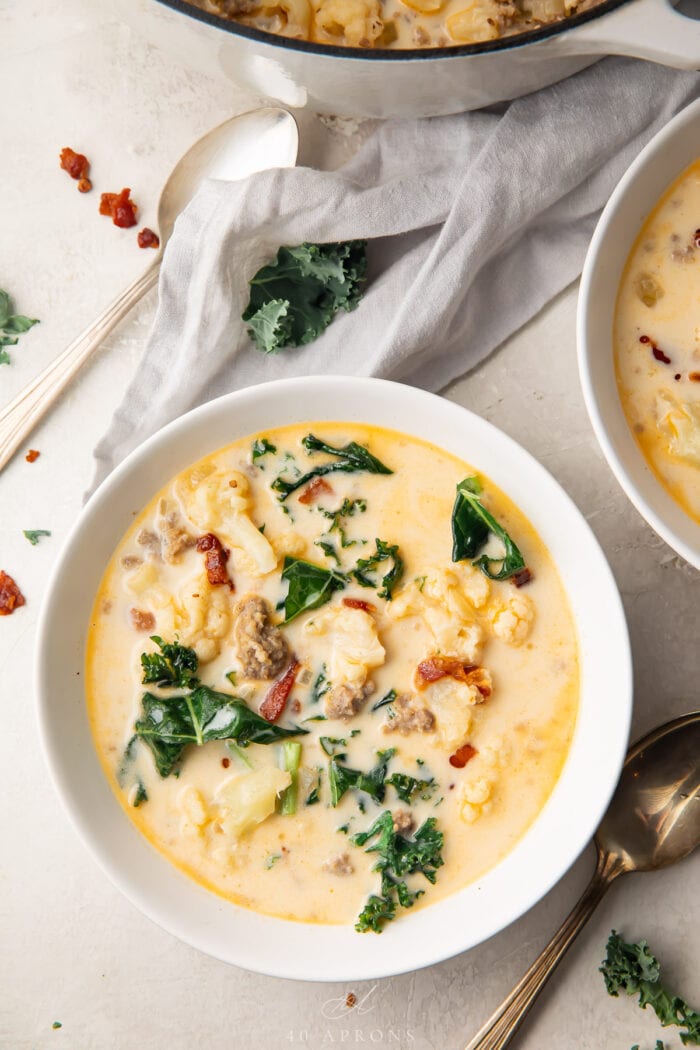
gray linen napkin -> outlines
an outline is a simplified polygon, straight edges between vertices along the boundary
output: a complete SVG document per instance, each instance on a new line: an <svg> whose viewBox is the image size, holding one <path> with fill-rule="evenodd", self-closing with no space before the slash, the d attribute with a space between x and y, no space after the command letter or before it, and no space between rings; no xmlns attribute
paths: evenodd
<svg viewBox="0 0 700 1050"><path fill-rule="evenodd" d="M700 74L678 72L634 60L608 59L557 85L495 110L441 118L384 122L345 167L332 173L305 168L266 171L235 183L208 181L179 219L165 254L156 320L136 376L97 451L97 484L135 446L168 421L216 395L274 378L324 373L382 376L437 390L478 363L578 275L597 216L627 165L657 130L700 93ZM356 312L340 315L314 344L268 356L254 348L240 319L248 299L248 280L283 245L351 239L369 237L370 283Z"/></svg>

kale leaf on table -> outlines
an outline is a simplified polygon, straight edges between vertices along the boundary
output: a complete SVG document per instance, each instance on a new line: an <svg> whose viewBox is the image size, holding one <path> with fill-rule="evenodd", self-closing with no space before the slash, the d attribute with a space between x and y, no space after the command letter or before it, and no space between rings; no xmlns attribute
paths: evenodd
<svg viewBox="0 0 700 1050"><path fill-rule="evenodd" d="M39 322L35 319L13 313L11 300L9 294L0 288L0 364L10 364L10 358L4 347L18 344L18 336L24 333Z"/></svg>
<svg viewBox="0 0 700 1050"><path fill-rule="evenodd" d="M248 333L261 351L270 354L284 348L304 345L316 339L331 322L339 310L349 311L357 307L361 294L361 286L366 274L366 241L352 241L319 245L307 243L294 247L281 247L274 261L260 269L250 281L250 298L242 317L248 324Z"/></svg>
<svg viewBox="0 0 700 1050"><path fill-rule="evenodd" d="M671 994L662 986L659 962L651 952L645 940L635 943L624 942L614 929L608 938L606 958L599 970L603 975L608 993L616 997L621 991L629 995L637 995L640 1007L651 1005L662 1026L676 1026L685 1030L679 1031L683 1045L700 1045L700 1013L692 1009L682 998Z"/></svg>

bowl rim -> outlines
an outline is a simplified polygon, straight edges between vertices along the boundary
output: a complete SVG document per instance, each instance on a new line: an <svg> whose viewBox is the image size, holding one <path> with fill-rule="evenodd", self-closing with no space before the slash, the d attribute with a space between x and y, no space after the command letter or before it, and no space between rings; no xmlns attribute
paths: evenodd
<svg viewBox="0 0 700 1050"><path fill-rule="evenodd" d="M654 484L649 489L663 509L651 505L623 460L623 449L610 432L610 420L603 405L599 382L595 373L596 355L603 352L598 341L592 335L597 307L594 291L599 268L604 265L610 242L616 239L618 232L613 225L645 176L658 165L659 175L668 163L665 159L669 142L681 137L689 124L697 124L700 132L700 99L696 99L682 110L656 133L629 166L615 188L599 218L585 258L579 289L576 321L578 368L585 403L594 432L608 464L628 498L654 531L674 550L696 569L700 569L700 527L697 527L697 541L693 543L680 535L669 519L682 513L684 519L692 520L679 506L649 468L641 451L632 437L618 395L615 399L616 414L623 417L626 430L622 441L626 444L628 435L636 450L635 469L639 477L654 477ZM641 212L640 223L630 233L615 289L616 300L623 268L638 234L652 209L666 190L684 170L683 165L663 179L663 187ZM611 328L609 351L612 359L613 349Z"/></svg>
<svg viewBox="0 0 700 1050"><path fill-rule="evenodd" d="M294 39L250 27L197 7L188 0L157 0L172 10L233 35L285 50L330 57L348 58L360 62L388 61L393 62L420 61L466 57L512 50L566 34L570 30L591 22L633 0L603 0L591 8L562 20L507 37L472 44L452 45L443 48L365 49Z"/></svg>
<svg viewBox="0 0 700 1050"><path fill-rule="evenodd" d="M416 388L380 379L314 376L264 383L219 397L174 420L129 454L95 492L78 517L54 565L38 620L35 665L35 690L41 746L55 787L71 822L91 855L117 888L151 920L181 940L216 958L269 976L318 981L341 981L381 978L433 965L481 943L520 917L553 887L589 843L612 797L626 753L632 709L632 664L629 637L621 599L609 565L587 521L560 485L534 457L503 432L462 406ZM585 712L581 701L573 741L554 790L528 830L506 856L475 883L393 924L391 930L369 940L345 926L323 926L270 918L223 900L181 873L138 832L111 791L99 765L90 734L88 751L71 751L57 736L70 712L87 726L82 686L77 704L56 685L66 649L60 636L70 618L65 616L63 598L74 594L72 570L83 565L84 537L101 514L117 539L99 535L97 542L112 551L125 529L121 519L129 512L109 507L122 486L147 476L152 495L187 463L155 475L147 469L150 461L179 441L186 444L189 463L200 457L190 453L197 430L209 431L248 411L263 412L281 404L301 403L353 405L343 420L371 422L377 405L393 404L402 422L381 424L452 450L452 427L462 441L480 442L482 462L495 455L512 465L513 485L493 479L519 506L535 486L541 497L556 500L551 533L565 520L568 532L558 542L566 545L575 533L578 546L570 561L580 589L588 590L596 579L595 610L586 626L607 653L607 658L594 651L586 661L572 591L563 580L579 633L582 688L597 698ZM88 812L99 796L109 797L109 828L97 827ZM99 769L99 781L89 781L90 799L75 788L84 765ZM553 801L565 798L575 807L577 819L557 819ZM441 434L450 432L450 441L426 438L424 423L415 421L422 411ZM535 863L535 886L528 889L526 876L543 851L548 864ZM468 903L474 926L454 921ZM599 697L601 671L615 703ZM74 664L68 659L64 676L75 691ZM320 422L316 414L298 411L295 420ZM604 598L605 625L598 610L598 589ZM542 525L523 509L547 544ZM98 577L89 588L88 609L92 606ZM209 452L226 444L207 438ZM87 619L72 631L84 638ZM495 921L489 903L494 898L499 908ZM177 909L171 902L183 898L187 907ZM140 879L147 867L151 888ZM228 941L226 923L238 934ZM228 441L256 431L248 427ZM342 421L335 411L323 418ZM258 432L276 424L264 421Z"/></svg>

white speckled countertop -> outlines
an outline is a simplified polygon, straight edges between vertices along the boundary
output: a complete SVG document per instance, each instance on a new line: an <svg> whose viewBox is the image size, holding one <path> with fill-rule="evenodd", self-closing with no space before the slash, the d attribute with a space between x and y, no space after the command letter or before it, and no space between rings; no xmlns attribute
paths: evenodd
<svg viewBox="0 0 700 1050"><path fill-rule="evenodd" d="M204 957L152 925L111 886L77 839L49 783L37 739L31 682L34 629L47 572L82 502L92 471L91 452L138 361L155 305L151 292L106 345L30 442L43 454L32 466L20 455L0 477L1 566L16 576L29 602L17 615L0 621L0 930L0 1047L4 1050L189 1050L196 1045L211 1050L372 1045L428 1050L459 1050L523 972L575 900L593 867L590 849L546 899L512 927L468 954L412 975L349 987L290 983L249 974ZM217 76L190 71L119 23L119 7L106 0L25 0L20 4L0 0L3 88L0 116L0 286L12 291L18 309L43 320L12 352L12 366L0 369L0 399L4 402L59 352L146 263L133 238L94 216L95 194L87 200L69 186L56 161L60 146L85 147L96 170L108 173L111 185L137 187L144 223L154 223L159 186L182 151L213 124L256 103ZM622 591L632 634L636 675L634 735L671 716L698 707L698 607L700 578L654 535L627 501L603 461L585 414L575 366L574 320L576 289L571 288L479 369L448 389L447 396L492 420L536 455L571 493L603 543ZM651 1048L661 1033L654 1019L629 1002L607 998L597 970L610 926L649 940L664 962L669 982L689 999L700 1004L700 960L697 943L699 855L664 873L631 877L613 890L556 975L516 1043L525 1050L627 1050L633 1042ZM303 160L322 166L338 164L354 141L309 117L302 120ZM355 991L359 1006L335 1020L327 1003ZM20 530L50 528L52 537L32 549ZM153 0L130 0L133 8L153 6Z"/></svg>

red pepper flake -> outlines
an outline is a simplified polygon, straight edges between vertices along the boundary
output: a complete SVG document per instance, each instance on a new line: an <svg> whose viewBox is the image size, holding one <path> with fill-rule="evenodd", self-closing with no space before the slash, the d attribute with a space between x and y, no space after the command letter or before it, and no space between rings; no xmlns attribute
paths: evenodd
<svg viewBox="0 0 700 1050"><path fill-rule="evenodd" d="M670 364L671 360L661 348L659 348L655 341L648 336L642 335L639 340L642 344L648 345L651 347L653 355L656 360L666 364Z"/></svg>
<svg viewBox="0 0 700 1050"><path fill-rule="evenodd" d="M283 712L295 682L300 665L294 658L287 670L273 684L270 688L259 709L261 716L270 722L276 722Z"/></svg>
<svg viewBox="0 0 700 1050"><path fill-rule="evenodd" d="M530 569L525 567L513 573L511 579L514 585L519 588L527 584L533 579L533 575Z"/></svg>
<svg viewBox="0 0 700 1050"><path fill-rule="evenodd" d="M310 481L299 497L299 503L306 505L313 503L323 494L332 494L333 490L330 484L321 477L316 477Z"/></svg>
<svg viewBox="0 0 700 1050"><path fill-rule="evenodd" d="M676 373L674 376L674 380L676 381L680 381L681 379L681 373Z"/></svg>
<svg viewBox="0 0 700 1050"><path fill-rule="evenodd" d="M696 371L688 372L688 380L695 382L700 382L700 372Z"/></svg>
<svg viewBox="0 0 700 1050"><path fill-rule="evenodd" d="M145 227L137 234L137 240L139 248L152 248L157 249L160 245L160 241L158 236L154 231L147 227Z"/></svg>
<svg viewBox="0 0 700 1050"><path fill-rule="evenodd" d="M209 584L213 586L228 584L232 592L236 589L228 574L226 567L230 552L223 548L215 534L209 533L198 538L196 545L196 550L201 553L205 553L205 566Z"/></svg>
<svg viewBox="0 0 700 1050"><path fill-rule="evenodd" d="M78 181L78 188L80 192L86 192L93 187L88 177L90 168L90 164L86 156L75 151L68 147L64 147L61 151L60 156L60 167L68 173L74 180Z"/></svg>
<svg viewBox="0 0 700 1050"><path fill-rule="evenodd" d="M119 194L109 193L102 193L100 202L99 214L111 217L115 225L122 228L128 228L136 225L137 206L130 197L131 188L123 188Z"/></svg>
<svg viewBox="0 0 700 1050"><path fill-rule="evenodd" d="M693 236L693 241L696 247L700 249L700 229L696 229L696 230Z"/></svg>
<svg viewBox="0 0 700 1050"><path fill-rule="evenodd" d="M40 451L33 449L29 449L24 459L29 463L34 463L38 459L40 455Z"/></svg>
<svg viewBox="0 0 700 1050"><path fill-rule="evenodd" d="M26 604L26 601L19 588L13 578L0 569L0 616L10 615L18 608Z"/></svg>
<svg viewBox="0 0 700 1050"><path fill-rule="evenodd" d="M343 598L341 603L345 606L352 609L359 609L367 612L374 611L375 607L373 604L364 600L355 598Z"/></svg>
<svg viewBox="0 0 700 1050"><path fill-rule="evenodd" d="M484 669L472 664L465 664L456 657L442 656L437 655L422 661L417 668L417 685L419 689L424 689L427 684L437 681L445 677L451 677L468 685L475 686L484 699L491 695L492 690L487 674Z"/></svg>
<svg viewBox="0 0 700 1050"><path fill-rule="evenodd" d="M354 992L349 992L346 998L345 1004L347 1009L352 1009L356 1005L357 1001L357 997Z"/></svg>
<svg viewBox="0 0 700 1050"><path fill-rule="evenodd" d="M290 709L293 714L297 714L301 713L302 707L301 703L298 699L294 699L290 705Z"/></svg>
<svg viewBox="0 0 700 1050"><path fill-rule="evenodd" d="M226 757L225 757L221 759L221 764L223 768L229 768L230 764L230 759Z"/></svg>
<svg viewBox="0 0 700 1050"><path fill-rule="evenodd" d="M471 744L467 743L459 748L454 754L450 756L449 761L450 765L461 770L478 752Z"/></svg>

